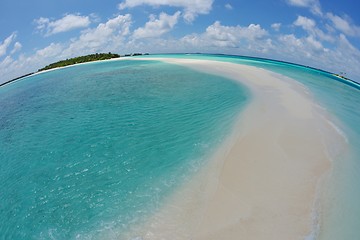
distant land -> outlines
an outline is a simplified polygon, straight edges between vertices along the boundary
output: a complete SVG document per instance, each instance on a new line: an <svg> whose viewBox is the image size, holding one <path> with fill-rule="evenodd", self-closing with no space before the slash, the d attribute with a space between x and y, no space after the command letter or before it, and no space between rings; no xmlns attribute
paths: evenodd
<svg viewBox="0 0 360 240"><path fill-rule="evenodd" d="M110 52L108 53L98 53L81 56L68 59L59 61L48 65L43 68L39 69L37 72L39 72L52 69L57 68L83 63L95 61L106 60L116 58L131 56L148 55L150 55L148 53L142 54L144 53L134 53L122 55L116 54ZM16 78L10 80L3 83L0 83L0 87L7 84L25 77L35 74L36 72L32 72L27 74L26 74Z"/></svg>
<svg viewBox="0 0 360 240"><path fill-rule="evenodd" d="M39 69L38 72L55 68L63 67L72 65L80 63L90 62L94 61L105 60L114 58L118 58L121 56L118 54L114 54L110 52L108 53L98 53L82 56L77 57L59 61L48 65L43 68Z"/></svg>
<svg viewBox="0 0 360 240"><path fill-rule="evenodd" d="M82 63L97 61L105 60L123 57L134 56L149 55L149 53L133 53L122 55L117 54L109 52L110 53L98 53L81 56L59 61L48 65L40 69L36 72L32 72L10 80L2 83L0 83L0 87L7 84L20 79L34 74L39 72L56 68L64 67ZM359 89L359 83L348 78L343 75L346 74L342 72L339 74L327 72L337 78L343 80L343 82L349 85L354 86ZM326 72L326 71L308 66L287 62L286 63L292 64L321 71ZM271 59L263 59L266 60L275 61ZM200 53L192 53L195 54L202 54ZM220 55L226 55L224 54L217 54ZM238 55L233 55L236 56ZM278 61L280 60L275 60Z"/></svg>
<svg viewBox="0 0 360 240"><path fill-rule="evenodd" d="M7 84L20 79L31 75L35 73L33 72L31 73L29 73L13 79L2 83L0 83L0 87Z"/></svg>

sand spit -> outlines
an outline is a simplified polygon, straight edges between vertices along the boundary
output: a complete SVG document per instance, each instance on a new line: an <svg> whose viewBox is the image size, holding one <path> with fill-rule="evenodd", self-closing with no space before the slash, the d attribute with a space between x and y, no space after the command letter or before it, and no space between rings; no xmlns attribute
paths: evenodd
<svg viewBox="0 0 360 240"><path fill-rule="evenodd" d="M163 208L152 217L144 225L131 230L128 239L182 239L203 240L220 239L273 240L304 239L316 229L314 221L314 207L318 194L319 185L331 168L331 157L327 149L332 148L331 144L346 145L344 139L331 125L326 112L317 105L302 85L286 77L259 68L231 63L203 60L153 58L159 60L192 68L196 70L226 77L233 80L239 81L250 89L253 95L253 100L241 115L232 135L216 153L212 160L195 176L170 198Z"/></svg>

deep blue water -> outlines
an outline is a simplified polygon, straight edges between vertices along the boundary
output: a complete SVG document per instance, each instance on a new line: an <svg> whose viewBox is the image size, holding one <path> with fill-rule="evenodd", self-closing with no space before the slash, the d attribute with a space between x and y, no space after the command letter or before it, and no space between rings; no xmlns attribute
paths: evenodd
<svg viewBox="0 0 360 240"><path fill-rule="evenodd" d="M192 71L183 67L152 61L114 61L81 65L40 74L0 87L0 239L103 239L108 237L121 239L122 233L133 224L139 224L161 205L162 200L205 163L207 158L225 138L239 114L250 98L249 92L239 84L222 78Z"/></svg>

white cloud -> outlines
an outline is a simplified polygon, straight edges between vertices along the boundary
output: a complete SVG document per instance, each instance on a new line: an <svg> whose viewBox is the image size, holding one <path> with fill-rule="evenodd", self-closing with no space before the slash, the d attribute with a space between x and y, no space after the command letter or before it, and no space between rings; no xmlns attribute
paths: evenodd
<svg viewBox="0 0 360 240"><path fill-rule="evenodd" d="M104 23L100 23L96 28L90 28L82 32L79 37L73 39L66 43L52 43L41 49L36 50L36 52L31 55L26 56L22 54L16 59L13 59L10 55L0 62L0 71L2 74L0 77L0 83L30 72L32 72L53 62L71 57L97 52L121 52L120 47L125 46L124 37L130 34L131 17L128 13L127 15L119 15L109 20ZM16 44L15 42L13 50L19 49L21 44Z"/></svg>
<svg viewBox="0 0 360 240"><path fill-rule="evenodd" d="M314 37L316 37L322 40L330 42L334 42L335 40L333 36L329 34L324 33L323 31L316 26L316 24L315 20L302 16L298 16L298 18L293 22L294 26L300 27L305 30L308 34Z"/></svg>
<svg viewBox="0 0 360 240"><path fill-rule="evenodd" d="M1 43L0 44L0 57L4 56L6 53L8 48L14 40L16 37L16 33L13 33L8 37Z"/></svg>
<svg viewBox="0 0 360 240"><path fill-rule="evenodd" d="M359 49L353 46L347 39L345 35L340 34L338 38L338 44L335 51L333 55L326 59L329 61L325 63L337 72L344 72L348 74L348 77L353 78L353 80L360 82L360 70L358 66L360 66L360 53Z"/></svg>
<svg viewBox="0 0 360 240"><path fill-rule="evenodd" d="M23 56L20 57L15 63L15 64L19 70L20 69L26 73L33 71L38 68L42 67L50 63L55 61L60 60L61 57L60 57L65 47L62 44L58 43L51 43L51 44L43 48L38 50L32 55L27 57Z"/></svg>
<svg viewBox="0 0 360 240"><path fill-rule="evenodd" d="M45 33L45 36L49 36L55 34L63 32L66 32L75 29L88 27L91 23L90 17L88 16L83 16L71 14L66 14L63 18L53 21L52 21L48 18L44 18L42 17L34 21L37 25L36 29L40 31L41 32Z"/></svg>
<svg viewBox="0 0 360 240"><path fill-rule="evenodd" d="M286 0L286 2L290 5L294 6L301 7L309 8L313 14L318 15L323 15L321 8L321 6L319 0Z"/></svg>
<svg viewBox="0 0 360 240"><path fill-rule="evenodd" d="M355 53L360 56L360 52L359 49L355 48L348 40L345 35L341 34L339 36L339 44L343 49L345 48L349 50L349 52ZM348 54L351 55L353 54Z"/></svg>
<svg viewBox="0 0 360 240"><path fill-rule="evenodd" d="M63 47L59 44L51 43L50 45L42 49L36 51L35 56L43 58L48 58L53 57L59 55L63 51Z"/></svg>
<svg viewBox="0 0 360 240"><path fill-rule="evenodd" d="M294 23L295 26L303 27L302 28L307 31L311 31L316 25L316 24L314 20L306 17L300 16L298 16L298 17Z"/></svg>
<svg viewBox="0 0 360 240"><path fill-rule="evenodd" d="M306 40L307 45L310 47L314 50L322 51L326 51L323 46L321 42L317 40L312 36L308 36L305 40Z"/></svg>
<svg viewBox="0 0 360 240"><path fill-rule="evenodd" d="M11 65L14 61L11 56L7 56L3 59L4 60L0 62L0 69L2 70L2 74L6 74L6 70L10 68L8 67L11 67ZM1 84L1 80L0 82Z"/></svg>
<svg viewBox="0 0 360 240"><path fill-rule="evenodd" d="M124 37L130 34L130 27L132 23L131 17L130 13L125 15L119 15L111 19L104 23L101 23L95 28L84 30L78 38L72 40L69 46L62 55L67 56L72 56L82 54L92 53L96 52L119 51L119 48L123 42Z"/></svg>
<svg viewBox="0 0 360 240"><path fill-rule="evenodd" d="M224 45L236 46L238 42L242 39L254 40L254 39L263 37L267 34L266 30L262 29L260 25L256 24L251 24L247 27L242 27L238 25L236 26L224 26L217 20L213 25L209 26L206 30L206 36L210 39L208 40L213 40L218 43L222 42L227 44Z"/></svg>
<svg viewBox="0 0 360 240"><path fill-rule="evenodd" d="M325 48L320 41L318 41L311 36L303 38L297 38L294 34L284 35L279 36L276 46L277 52L272 54L279 56L279 58L285 60L315 67L336 73L343 72L348 73L348 77L352 78L357 81L360 81L360 69L356 66L360 66L360 51L351 44L347 39L345 35L341 34L335 38L334 45L330 48Z"/></svg>
<svg viewBox="0 0 360 240"><path fill-rule="evenodd" d="M184 43L201 48L208 47L213 47L222 49L231 48L240 48L249 50L250 48L256 52L266 51L265 47L269 45L264 38L268 33L260 25L256 24L251 24L246 27L238 26L227 26L221 25L220 21L216 21L215 23L207 27L206 31L201 34L191 34L184 37L180 40Z"/></svg>
<svg viewBox="0 0 360 240"><path fill-rule="evenodd" d="M215 0L192 0L188 1L180 0L126 0L119 4L119 9L122 10L126 8L131 8L143 5L149 5L154 7L163 6L169 6L174 7L183 8L183 18L188 22L193 22L198 15L201 14L207 14L211 11L213 2Z"/></svg>
<svg viewBox="0 0 360 240"><path fill-rule="evenodd" d="M37 24L36 29L40 31L44 31L47 27L47 26L50 22L50 19L42 17L39 18L34 20L34 23Z"/></svg>
<svg viewBox="0 0 360 240"><path fill-rule="evenodd" d="M272 25L271 23L271 28L275 30L275 31L279 31L281 27L281 23L273 23Z"/></svg>
<svg viewBox="0 0 360 240"><path fill-rule="evenodd" d="M255 24L251 24L247 27L239 26L225 26L217 22L209 26L203 33L199 34L195 33L187 35L177 42L178 47L174 46L174 40L163 45L170 45L179 52L189 52L193 51L208 52L217 52L244 55L260 56L308 65L333 72L346 72L348 77L358 81L360 80L360 51L350 43L344 34L336 35L329 35L318 28L316 22L311 19L303 17L299 17L294 23L295 26L303 28L307 34L301 37L291 34L269 35L266 30Z"/></svg>
<svg viewBox="0 0 360 240"><path fill-rule="evenodd" d="M286 51L290 53L293 53L298 51L298 49L303 49L304 44L302 40L297 38L296 37L294 34L285 34L287 35L283 35L279 36L279 41L282 45L286 46Z"/></svg>
<svg viewBox="0 0 360 240"><path fill-rule="evenodd" d="M19 42L16 42L14 45L13 50L12 48L11 54L13 54L21 50L22 46L23 45Z"/></svg>
<svg viewBox="0 0 360 240"><path fill-rule="evenodd" d="M349 36L360 36L360 27L353 24L349 18L350 17L345 16L344 18L338 16L331 13L327 13L326 15L327 17L332 23L335 28L345 34Z"/></svg>
<svg viewBox="0 0 360 240"><path fill-rule="evenodd" d="M323 68L327 68L328 66L322 64L325 62L329 52L329 49L323 47L322 43L314 38L313 36L309 36L301 38L297 38L294 34L287 34L285 35L280 35L276 44L277 53L276 53L279 58L292 62L294 62L306 65L311 65L315 67Z"/></svg>
<svg viewBox="0 0 360 240"><path fill-rule="evenodd" d="M232 4L231 6L228 2L226 5L225 3L225 8L229 10L232 10L233 9Z"/></svg>
<svg viewBox="0 0 360 240"><path fill-rule="evenodd" d="M59 60L58 58L61 54L64 48L61 44L51 43L50 45L42 49L37 50L33 55L28 56L20 55L17 59L13 59L9 54L4 60L0 62L0 70L2 74L0 79L0 83L4 82L13 78L35 71L40 68L46 65L55 60Z"/></svg>
<svg viewBox="0 0 360 240"><path fill-rule="evenodd" d="M325 66L329 69L334 70L334 72L346 72L351 78L354 77L354 80L360 82L360 69L357 67L360 66L360 53L359 49L355 48L347 39L345 35L340 34L337 40L337 45L333 51L331 51L328 57L324 58L324 62L323 66Z"/></svg>
<svg viewBox="0 0 360 240"><path fill-rule="evenodd" d="M356 37L360 36L360 26L355 25L350 18L346 14L342 17L329 12L325 14L322 13L320 4L319 0L286 0L289 5L308 8L315 14L321 17L321 19L327 22L330 20L331 25L325 25L329 32L337 30L343 33L348 36ZM294 23L295 26L301 26L305 30L314 32L315 31L310 29L315 26L315 21L306 17L300 16ZM323 32L318 32L319 37L322 35L323 38L328 41L334 41L333 37L331 37Z"/></svg>
<svg viewBox="0 0 360 240"><path fill-rule="evenodd" d="M125 47L136 52L148 52L148 51L161 53L172 52L214 52L231 53L233 54L238 53L240 49L248 54L255 52L263 53L271 49L271 40L266 38L268 35L267 31L263 29L260 25L255 24L251 24L248 26L224 26L218 21L207 27L203 33L194 33L183 36L179 39L169 38L158 38L138 39L135 41L128 41Z"/></svg>
<svg viewBox="0 0 360 240"><path fill-rule="evenodd" d="M139 28L134 31L133 36L136 39L145 38L158 37L170 31L177 24L180 14L180 10L173 15L169 15L165 13L164 12L160 13L158 20L155 15L150 15L150 20L146 23L144 27Z"/></svg>
<svg viewBox="0 0 360 240"><path fill-rule="evenodd" d="M315 3L316 2L318 1L310 0L287 0L287 1L290 5L302 7L308 7Z"/></svg>

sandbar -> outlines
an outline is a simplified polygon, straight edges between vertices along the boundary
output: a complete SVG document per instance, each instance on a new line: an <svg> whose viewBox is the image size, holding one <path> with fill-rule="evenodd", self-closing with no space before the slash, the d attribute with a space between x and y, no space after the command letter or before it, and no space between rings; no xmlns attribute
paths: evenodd
<svg viewBox="0 0 360 240"><path fill-rule="evenodd" d="M231 135L216 152L211 160L196 174L168 199L164 206L141 226L135 227L129 231L129 239L182 239L203 240L222 239L271 240L310 239L315 233L321 220L317 209L322 183L330 172L333 155L329 154L332 144L346 145L344 139L331 124L331 115L318 105L306 87L292 79L260 68L232 63L206 60L159 58L145 58L189 67L195 70L221 76L241 83L251 91L252 100L240 115Z"/></svg>

